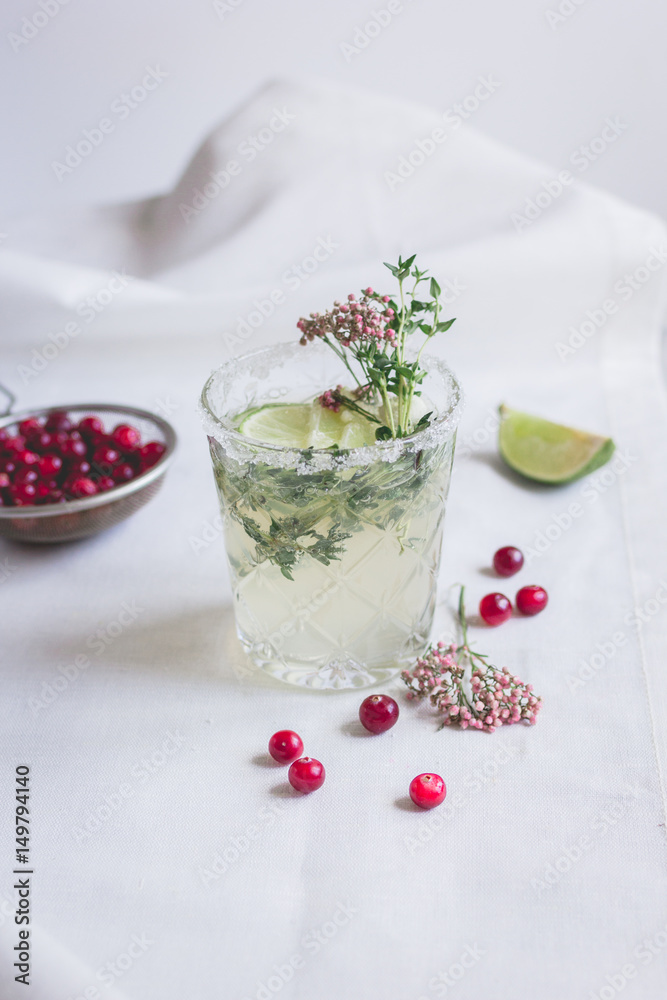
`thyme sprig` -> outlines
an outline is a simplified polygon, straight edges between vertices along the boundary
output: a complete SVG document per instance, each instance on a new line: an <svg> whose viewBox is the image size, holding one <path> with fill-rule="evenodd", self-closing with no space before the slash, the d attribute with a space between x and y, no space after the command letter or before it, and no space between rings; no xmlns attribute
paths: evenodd
<svg viewBox="0 0 667 1000"><path fill-rule="evenodd" d="M305 528L300 520L294 517L280 518L271 517L269 528L265 530L252 518L236 510L231 513L242 525L249 537L255 542L257 563L266 560L278 566L281 572L288 580L293 581L292 570L302 555L307 555L328 566L334 560L339 559L344 550L342 543L350 537L352 533L343 531L338 524L332 525L325 536L311 528Z"/></svg>

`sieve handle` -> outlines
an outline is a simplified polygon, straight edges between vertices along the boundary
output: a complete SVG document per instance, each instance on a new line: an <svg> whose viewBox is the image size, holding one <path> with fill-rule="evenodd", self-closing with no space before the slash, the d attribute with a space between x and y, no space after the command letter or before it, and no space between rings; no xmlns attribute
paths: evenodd
<svg viewBox="0 0 667 1000"><path fill-rule="evenodd" d="M0 394L6 397L7 402L4 408L0 413L0 416L5 416L9 415L16 401L16 396L11 391L1 384L0 385Z"/></svg>

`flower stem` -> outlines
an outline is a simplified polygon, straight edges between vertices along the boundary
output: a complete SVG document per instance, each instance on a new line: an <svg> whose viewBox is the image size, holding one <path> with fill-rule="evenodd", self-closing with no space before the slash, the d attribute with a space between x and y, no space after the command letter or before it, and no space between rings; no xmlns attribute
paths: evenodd
<svg viewBox="0 0 667 1000"><path fill-rule="evenodd" d="M386 381L381 384L380 389L382 399L385 412L388 414L393 438L396 438L396 430L393 412L388 396L386 385Z"/></svg>
<svg viewBox="0 0 667 1000"><path fill-rule="evenodd" d="M399 290L401 302L401 311L400 315L399 328L397 332L397 338L399 350L399 360L402 365L404 360L405 338L404 334L405 320L405 305L403 279L399 279Z"/></svg>
<svg viewBox="0 0 667 1000"><path fill-rule="evenodd" d="M399 277L399 288L401 303L401 309L398 333L397 337L398 345L398 356L400 365L404 365L405 347L405 329L406 311L403 279ZM404 378L400 374L398 382L398 403L397 407L398 423L404 435L405 431L404 394Z"/></svg>
<svg viewBox="0 0 667 1000"><path fill-rule="evenodd" d="M350 366L347 356L344 351L338 348L327 336L322 338L332 349L344 364L356 382L358 387L363 387L358 377Z"/></svg>
<svg viewBox="0 0 667 1000"><path fill-rule="evenodd" d="M379 425L383 422L352 400L335 391L332 394L337 403L361 415L368 420Z"/></svg>

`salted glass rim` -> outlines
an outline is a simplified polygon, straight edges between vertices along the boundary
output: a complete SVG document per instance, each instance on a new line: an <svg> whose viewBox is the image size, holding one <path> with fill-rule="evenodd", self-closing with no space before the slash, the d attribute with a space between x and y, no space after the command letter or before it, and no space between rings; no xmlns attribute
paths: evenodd
<svg viewBox="0 0 667 1000"><path fill-rule="evenodd" d="M284 467L296 467L298 471L370 464L375 461L395 461L403 454L438 445L457 429L463 405L463 392L455 375L444 361L432 355L423 355L423 366L429 375L437 375L443 384L448 403L424 429L402 438L377 441L370 445L336 451L329 448L313 448L303 449L264 442L241 433L233 424L240 414L221 416L214 411L210 394L224 380L247 374L253 363L263 360L268 363L267 371L294 358L300 351L317 349L317 345L303 346L292 341L257 349L226 361L211 373L202 390L199 405L199 410L206 433L221 445L237 461L259 462L265 452L267 462Z"/></svg>

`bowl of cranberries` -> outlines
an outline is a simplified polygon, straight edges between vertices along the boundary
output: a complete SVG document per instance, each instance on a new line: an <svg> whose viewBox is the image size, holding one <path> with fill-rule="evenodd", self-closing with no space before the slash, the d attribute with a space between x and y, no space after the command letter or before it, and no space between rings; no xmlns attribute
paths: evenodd
<svg viewBox="0 0 667 1000"><path fill-rule="evenodd" d="M137 408L107 404L77 404L66 408L56 407L0 417L0 535L19 541L48 543L81 539L117 524L149 501L159 489L175 449L176 435L170 424L150 412Z"/></svg>

